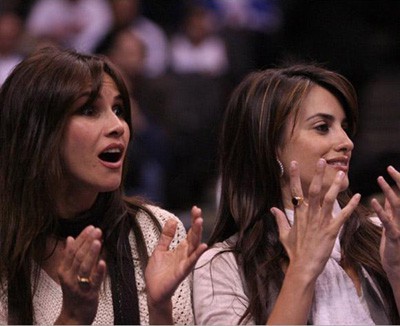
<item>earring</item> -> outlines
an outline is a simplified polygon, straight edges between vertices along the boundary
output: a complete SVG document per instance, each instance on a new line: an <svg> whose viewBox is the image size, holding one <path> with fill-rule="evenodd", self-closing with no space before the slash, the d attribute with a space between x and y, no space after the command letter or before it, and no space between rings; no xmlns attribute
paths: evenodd
<svg viewBox="0 0 400 326"><path fill-rule="evenodd" d="M276 159L276 160L279 166L280 170L280 177L282 177L284 173L284 167L281 161L277 158Z"/></svg>

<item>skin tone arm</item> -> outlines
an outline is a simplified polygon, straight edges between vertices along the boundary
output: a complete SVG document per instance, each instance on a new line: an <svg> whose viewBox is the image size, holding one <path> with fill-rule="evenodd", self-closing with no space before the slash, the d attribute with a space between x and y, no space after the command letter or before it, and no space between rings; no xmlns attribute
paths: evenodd
<svg viewBox="0 0 400 326"><path fill-rule="evenodd" d="M65 255L58 271L58 275L63 293L63 302L61 312L54 324L91 324L96 316L101 285L105 278L106 264L104 260L100 259L102 233L100 229L88 225L76 239L68 237L66 242ZM201 216L201 210L196 207L192 207L192 226L187 236L173 251L169 250L169 246L175 235L177 224L174 220L167 221L162 231L159 242L150 259L145 273L150 319L150 324L173 324L171 297L178 286L191 271L200 255L206 250L207 245L201 242L203 220ZM91 284L80 284L77 280L78 276L90 278Z"/></svg>
<svg viewBox="0 0 400 326"><path fill-rule="evenodd" d="M371 204L381 221L383 226L383 231L380 248L380 252L382 264L392 288L395 298L398 311L400 312L400 238L400 173L390 165L387 170L390 176L392 177L396 184L394 189L387 183L383 177L379 177L377 181L385 197L385 203L383 208L376 199L371 200Z"/></svg>
<svg viewBox="0 0 400 326"><path fill-rule="evenodd" d="M293 227L290 226L284 212L276 208L270 209L276 218L279 229L280 239L286 250L290 261L286 271L282 287L272 312L266 324L306 324L311 306L314 293L315 281L322 271L331 253L337 236L341 227L356 207L360 199L360 195L355 195L336 217L332 217L333 206L339 192L344 175L342 171L338 172L333 183L325 195L321 195L322 184L326 163L322 158L317 164L316 173L310 185L308 201L295 208ZM293 161L290 168L290 188L293 196L303 196L300 178L300 173L297 162Z"/></svg>

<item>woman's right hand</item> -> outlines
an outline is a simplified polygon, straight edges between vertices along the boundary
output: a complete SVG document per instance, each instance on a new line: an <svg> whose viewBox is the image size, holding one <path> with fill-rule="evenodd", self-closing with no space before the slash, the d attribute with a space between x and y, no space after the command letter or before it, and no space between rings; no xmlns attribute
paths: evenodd
<svg viewBox="0 0 400 326"><path fill-rule="evenodd" d="M62 309L59 317L55 323L58 324L91 324L96 316L98 305L100 288L105 276L106 268L105 260L100 259L102 233L100 229L88 225L75 240L71 237L66 238L66 244L64 252L64 258L58 270L58 274L62 289L63 295Z"/></svg>
<svg viewBox="0 0 400 326"><path fill-rule="evenodd" d="M360 195L355 195L336 217L332 216L333 205L340 191L344 175L342 171L338 172L331 186L324 196L321 193L326 164L325 160L320 159L317 164L316 172L309 187L307 202L306 201L294 208L294 224L290 226L285 213L277 208L272 208L271 212L275 215L279 230L280 239L289 257L289 264L285 272L285 277L274 307L268 319L266 324L306 324L314 295L315 283L317 278L323 270L331 254L337 236L341 227L356 207L360 199ZM300 173L297 162L293 161L290 168L290 182L291 196L304 197L300 179Z"/></svg>
<svg viewBox="0 0 400 326"><path fill-rule="evenodd" d="M285 214L277 208L273 208L272 211L276 217L281 241L286 250L290 260L289 267L297 270L312 279L316 279L324 268L327 261L330 256L336 239L341 227L358 205L360 198L359 194L354 195L348 203L334 219L332 215L333 206L341 189L341 185L345 176L343 171L337 172L334 180L324 197L321 192L326 165L326 160L320 159L317 164L316 173L313 178L308 191L308 198L300 205L294 208L294 224L290 226ZM291 197L298 196L303 197L303 192L301 184L299 168L297 162L293 161L290 168L290 181Z"/></svg>

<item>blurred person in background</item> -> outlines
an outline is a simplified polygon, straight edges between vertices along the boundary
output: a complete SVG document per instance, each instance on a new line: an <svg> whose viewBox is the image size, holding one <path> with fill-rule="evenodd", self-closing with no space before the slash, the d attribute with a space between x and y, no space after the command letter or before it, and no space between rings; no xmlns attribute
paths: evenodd
<svg viewBox="0 0 400 326"><path fill-rule="evenodd" d="M215 179L216 131L219 125L227 90L226 83L226 76L230 67L224 42L219 36L216 30L216 24L210 11L197 1L187 1L180 23L179 31L172 34L170 46L171 56L171 63L168 75L168 100L165 107L167 126L171 136L171 163L168 171L167 192L167 207L178 211L187 210L191 202L209 202L210 190L214 188Z"/></svg>
<svg viewBox="0 0 400 326"><path fill-rule="evenodd" d="M14 67L23 59L24 55L22 48L22 44L24 29L24 23L21 17L14 13L10 11L6 11L1 13L0 14L0 86L2 85L6 78Z"/></svg>
<svg viewBox="0 0 400 326"><path fill-rule="evenodd" d="M180 32L175 33L171 38L170 47L171 56L170 65L172 72L178 74L186 74L195 73L213 76L221 76L227 73L229 66L227 52L224 41L217 33L216 26L212 12L205 7L194 3L188 8L184 17Z"/></svg>
<svg viewBox="0 0 400 326"><path fill-rule="evenodd" d="M31 36L36 39L38 43L49 43L87 53L93 53L97 44L110 29L113 23L111 8L107 0L38 0L32 4L28 14L26 23L27 29Z"/></svg>
<svg viewBox="0 0 400 326"><path fill-rule="evenodd" d="M113 19L114 23L107 34L96 44L96 52L104 52L104 49L108 48L110 43L116 33L123 29L129 28L139 37L144 44L146 49L144 62L143 73L146 77L155 78L163 75L166 71L168 60L168 41L167 36L162 28L155 22L142 15L141 8L141 0L108 0L112 9Z"/></svg>

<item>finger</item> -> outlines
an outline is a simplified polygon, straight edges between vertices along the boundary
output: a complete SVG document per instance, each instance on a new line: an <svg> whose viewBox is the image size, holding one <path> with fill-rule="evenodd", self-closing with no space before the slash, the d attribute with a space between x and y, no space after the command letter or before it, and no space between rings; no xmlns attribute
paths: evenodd
<svg viewBox="0 0 400 326"><path fill-rule="evenodd" d="M99 260L96 267L93 271L91 276L91 280L93 285L96 289L99 289L101 285L105 278L106 272L106 265L105 261L101 259L102 260Z"/></svg>
<svg viewBox="0 0 400 326"><path fill-rule="evenodd" d="M202 239L203 223L203 218L199 217L197 217L197 218L193 223L191 228L188 233L187 237L188 245L189 245L188 252L190 254L198 247Z"/></svg>
<svg viewBox="0 0 400 326"><path fill-rule="evenodd" d="M300 174L300 170L297 161L292 161L290 165L289 171L290 179L290 185L291 193L292 197L296 196L303 197L303 193L301 183Z"/></svg>
<svg viewBox="0 0 400 326"><path fill-rule="evenodd" d="M93 225L89 225L76 237L75 241L76 251L83 245L90 236L93 230L94 230L94 226Z"/></svg>
<svg viewBox="0 0 400 326"><path fill-rule="evenodd" d="M164 251L167 251L169 248L169 246L174 238L177 227L177 223L178 222L173 219L169 219L165 224L162 230L156 249Z"/></svg>
<svg viewBox="0 0 400 326"><path fill-rule="evenodd" d="M347 204L336 217L333 221L336 226L337 231L339 231L340 227L344 224L354 211L360 202L361 196L360 194L355 194Z"/></svg>
<svg viewBox="0 0 400 326"><path fill-rule="evenodd" d="M323 201L322 208L322 215L325 219L326 220L330 220L332 216L332 214L333 206L341 189L341 187L345 174L343 171L337 171L336 175L332 184L326 194Z"/></svg>
<svg viewBox="0 0 400 326"><path fill-rule="evenodd" d="M78 272L78 275L83 277L91 275L93 270L96 268L99 258L101 250L101 242L97 240L94 240L89 250L81 264L80 264Z"/></svg>
<svg viewBox="0 0 400 326"><path fill-rule="evenodd" d="M182 267L182 275L181 280L185 277L191 272L200 256L205 252L208 247L206 243L201 243L193 252L186 258Z"/></svg>
<svg viewBox="0 0 400 326"><path fill-rule="evenodd" d="M320 217L321 197L321 192L326 165L326 161L323 159L319 159L316 165L315 175L313 177L309 188L308 195L309 213L309 217L311 220Z"/></svg>
<svg viewBox="0 0 400 326"><path fill-rule="evenodd" d="M271 207L271 212L274 216L276 220L278 227L279 233L279 237L281 241L281 242L288 237L291 227L287 219L285 214L279 209L275 207Z"/></svg>
<svg viewBox="0 0 400 326"><path fill-rule="evenodd" d="M91 231L85 238L81 245L77 250L71 267L71 272L78 274L83 277L89 277L90 272L91 268L87 270L81 272L80 270L85 260L90 255L90 251L94 241L100 241L102 232L99 228L92 228Z"/></svg>
<svg viewBox="0 0 400 326"><path fill-rule="evenodd" d="M398 189L400 189L400 172L396 170L393 166L389 166L387 169L387 170L389 174L395 182L397 186Z"/></svg>
<svg viewBox="0 0 400 326"><path fill-rule="evenodd" d="M381 175L380 177L378 177L377 181L385 196L389 203L390 203L391 209L394 212L400 212L400 198L392 188Z"/></svg>
<svg viewBox="0 0 400 326"><path fill-rule="evenodd" d="M297 161L292 161L290 165L289 171L290 179L290 184L291 194L292 198L297 197L304 198L301 182L300 175L300 170ZM304 203L293 207L294 211L294 224L297 224L297 220L298 212L304 211L305 207Z"/></svg>
<svg viewBox="0 0 400 326"><path fill-rule="evenodd" d="M371 206L376 213L378 217L382 223L383 227L386 229L390 228L390 218L388 214L387 214L385 210L378 201L377 199L373 198L371 201Z"/></svg>
<svg viewBox="0 0 400 326"><path fill-rule="evenodd" d="M60 265L59 271L59 275L61 275L63 270L64 271L70 270L75 256L76 247L75 243L75 239L70 236L69 235L66 240L64 252L65 252L64 258L62 261Z"/></svg>
<svg viewBox="0 0 400 326"><path fill-rule="evenodd" d="M196 206L193 206L191 210L191 224L193 225L197 218L201 218L202 216L202 210Z"/></svg>

